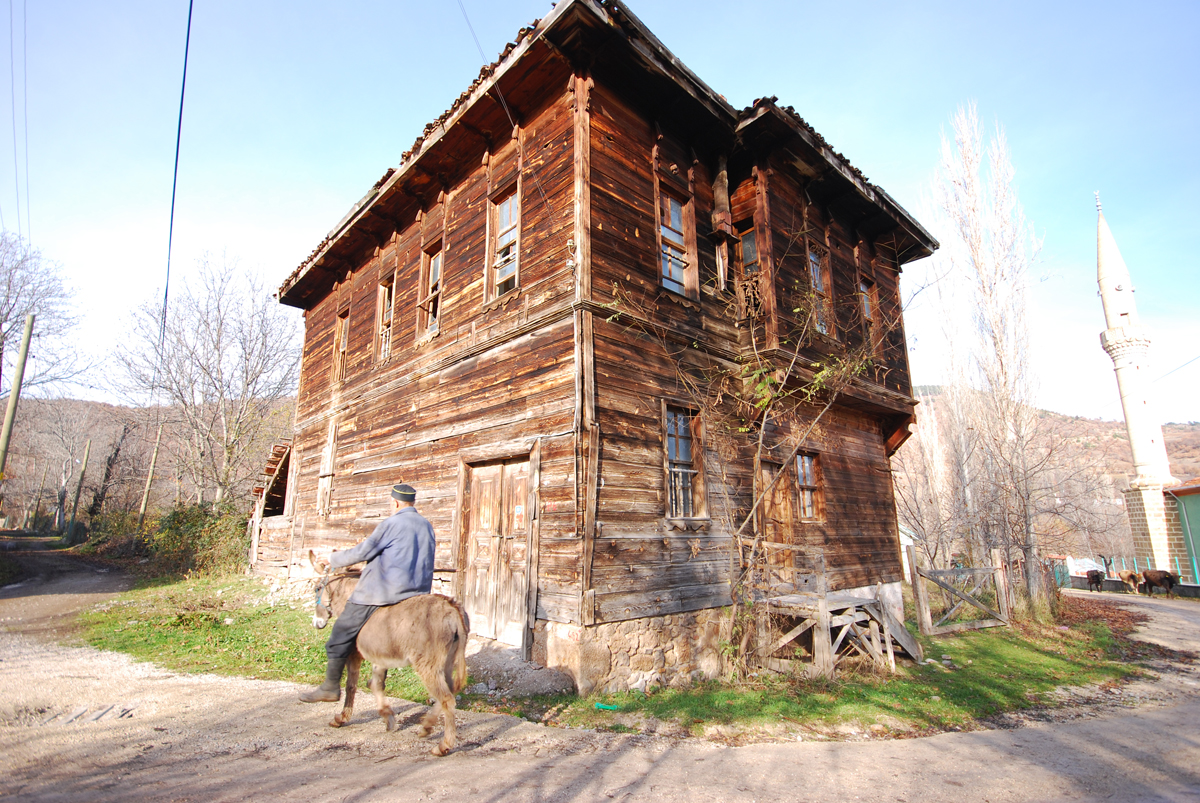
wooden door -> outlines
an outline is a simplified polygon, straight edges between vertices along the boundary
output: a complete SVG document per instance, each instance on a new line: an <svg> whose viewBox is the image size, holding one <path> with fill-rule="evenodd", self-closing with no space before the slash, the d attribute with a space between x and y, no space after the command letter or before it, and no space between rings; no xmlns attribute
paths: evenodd
<svg viewBox="0 0 1200 803"><path fill-rule="evenodd" d="M467 553L465 563L465 604L471 620L472 633L515 646L522 646L525 633L528 564L529 502L529 463L527 459L469 467Z"/></svg>
<svg viewBox="0 0 1200 803"><path fill-rule="evenodd" d="M800 545L796 543L797 506L793 471L790 466L784 467L763 463L760 478L760 488L764 488L780 473L784 474L770 491L765 495L761 507L761 516L766 574L765 580L768 586L784 591L794 582L794 552Z"/></svg>

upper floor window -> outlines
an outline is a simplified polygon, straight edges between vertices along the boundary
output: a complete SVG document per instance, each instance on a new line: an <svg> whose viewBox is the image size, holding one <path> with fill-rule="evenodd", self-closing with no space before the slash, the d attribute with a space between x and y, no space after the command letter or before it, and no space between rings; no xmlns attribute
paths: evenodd
<svg viewBox="0 0 1200 803"><path fill-rule="evenodd" d="M662 191L660 195L659 213L660 217L659 233L661 256L661 279L664 287L680 294L687 294L687 274L690 269L687 238L685 232L685 211L689 205L677 198Z"/></svg>
<svg viewBox="0 0 1200 803"><path fill-rule="evenodd" d="M812 295L813 317L814 327L818 332L836 338L836 331L832 305L831 282L828 251L821 247L812 244L808 252L810 288Z"/></svg>
<svg viewBox="0 0 1200 803"><path fill-rule="evenodd" d="M743 275L750 275L755 274L759 271L760 263L756 232L752 228L741 235L740 248L740 255Z"/></svg>
<svg viewBox="0 0 1200 803"><path fill-rule="evenodd" d="M691 410L673 406L665 406L666 483L667 487L667 517L672 518L695 518L704 516L704 488L697 429L698 418Z"/></svg>
<svg viewBox="0 0 1200 803"><path fill-rule="evenodd" d="M348 359L349 311L349 307L338 314L335 326L333 377L334 381L341 381L345 379Z"/></svg>
<svg viewBox="0 0 1200 803"><path fill-rule="evenodd" d="M418 337L438 331L440 311L440 293L443 275L443 251L439 240L434 250L425 252L423 259L420 299L418 303Z"/></svg>
<svg viewBox="0 0 1200 803"><path fill-rule="evenodd" d="M859 292L862 316L866 337L873 351L877 346L879 337L878 314L878 296L875 284L869 280L863 279L859 283Z"/></svg>
<svg viewBox="0 0 1200 803"><path fill-rule="evenodd" d="M487 297L495 298L515 289L519 285L518 264L519 234L519 209L518 194L515 187L511 192L491 203L491 230L492 234L491 255L488 284L490 291Z"/></svg>
<svg viewBox="0 0 1200 803"><path fill-rule="evenodd" d="M378 322L376 352L378 361L385 361L390 355L391 349L394 308L394 277L388 277L378 286L378 301L377 318Z"/></svg>
<svg viewBox="0 0 1200 803"><path fill-rule="evenodd" d="M820 482L818 456L814 454L807 454L803 453L796 456L797 482L799 493L799 510L800 518L812 520L821 518L823 511L822 489Z"/></svg>

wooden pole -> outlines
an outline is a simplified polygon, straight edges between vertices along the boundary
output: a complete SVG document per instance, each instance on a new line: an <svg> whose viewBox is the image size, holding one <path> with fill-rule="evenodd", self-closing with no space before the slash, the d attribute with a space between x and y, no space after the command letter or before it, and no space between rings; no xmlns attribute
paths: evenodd
<svg viewBox="0 0 1200 803"><path fill-rule="evenodd" d="M156 462L161 440L163 425L160 424L157 432L155 445L153 451L145 487L139 510L139 515L137 525L139 532L143 524L153 479Z"/></svg>
<svg viewBox="0 0 1200 803"><path fill-rule="evenodd" d="M67 529L67 539L68 543L73 543L73 528L76 520L77 510L90 454L91 440L90 437L86 442L81 468L76 490L74 497L70 522Z"/></svg>
<svg viewBox="0 0 1200 803"><path fill-rule="evenodd" d="M1002 619L1006 622L1010 621L1009 593L1006 568L999 549L992 549L991 554L992 562L995 567L995 573L994 577L997 591L998 604Z"/></svg>
<svg viewBox="0 0 1200 803"><path fill-rule="evenodd" d="M908 554L914 601L917 612L917 620L919 629L922 635L928 636L933 635L933 628L926 588L922 582L916 558L916 554L914 546L910 544L905 547Z"/></svg>
<svg viewBox="0 0 1200 803"><path fill-rule="evenodd" d="M37 493L33 515L32 524L35 531L37 530L37 520L40 513L40 504L45 484L46 478L48 474L49 462L44 469L43 475L37 491Z"/></svg>
<svg viewBox="0 0 1200 803"><path fill-rule="evenodd" d="M16 414L17 407L35 319L35 315L31 313L26 316L25 326L17 364L8 402L2 433L0 433L0 489L3 488L4 474L11 436ZM0 491L0 509L2 509L3 501L2 491Z"/></svg>

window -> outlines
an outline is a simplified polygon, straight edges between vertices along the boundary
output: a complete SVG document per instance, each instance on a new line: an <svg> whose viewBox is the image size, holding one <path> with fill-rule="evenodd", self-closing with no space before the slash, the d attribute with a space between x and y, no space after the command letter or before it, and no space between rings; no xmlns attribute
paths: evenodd
<svg viewBox="0 0 1200 803"><path fill-rule="evenodd" d="M814 454L799 454L796 458L797 482L799 493L799 510L800 518L810 520L819 519L822 514L822 504L818 457Z"/></svg>
<svg viewBox="0 0 1200 803"><path fill-rule="evenodd" d="M385 361L390 356L392 333L394 298L394 275L380 283L378 290L378 308L377 313L378 327L376 349L377 361Z"/></svg>
<svg viewBox="0 0 1200 803"><path fill-rule="evenodd" d="M667 518L696 518L705 516L703 500L703 476L701 471L699 447L696 441L696 416L690 410L666 405L665 412L666 479L667 489Z"/></svg>
<svg viewBox="0 0 1200 803"><path fill-rule="evenodd" d="M488 285L490 289L489 298L496 298L515 289L518 285L519 209L518 194L515 188L510 193L491 203L492 256Z"/></svg>
<svg viewBox="0 0 1200 803"><path fill-rule="evenodd" d="M681 294L687 294L687 274L689 266L687 241L684 230L685 203L674 197L665 193L660 193L660 238L662 283L668 289Z"/></svg>
<svg viewBox="0 0 1200 803"><path fill-rule="evenodd" d="M338 314L335 327L333 377L334 381L343 381L346 376L348 349L349 317L349 309L347 308Z"/></svg>
<svg viewBox="0 0 1200 803"><path fill-rule="evenodd" d="M759 271L760 264L756 234L753 228L741 234L740 249L740 255L743 275L749 276L755 274Z"/></svg>
<svg viewBox="0 0 1200 803"><path fill-rule="evenodd" d="M829 255L827 251L817 246L809 246L809 272L815 328L818 332L836 338L836 331L832 311L831 284L829 272Z"/></svg>
<svg viewBox="0 0 1200 803"><path fill-rule="evenodd" d="M440 292L443 275L443 252L439 241L433 250L425 253L423 259L423 267L418 319L418 338L438 331L440 310Z"/></svg>
<svg viewBox="0 0 1200 803"><path fill-rule="evenodd" d="M877 322L878 314L878 299L876 287L873 282L864 279L859 281L859 291L864 330L864 334L868 341L873 352L878 346L879 335Z"/></svg>

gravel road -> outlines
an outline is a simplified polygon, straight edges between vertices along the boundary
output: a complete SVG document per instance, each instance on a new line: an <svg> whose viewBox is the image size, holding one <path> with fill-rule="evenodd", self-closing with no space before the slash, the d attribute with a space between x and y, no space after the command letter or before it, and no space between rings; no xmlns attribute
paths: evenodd
<svg viewBox="0 0 1200 803"><path fill-rule="evenodd" d="M1097 800L1200 801L1200 671L1186 666L1157 666L1158 678L1130 684L1110 701L1065 707L1052 715L1019 717L1009 727L917 739L782 743L727 747L703 740L559 730L499 715L460 713L460 749L444 759L428 755L431 743L415 736L422 706L402 702L396 707L403 727L388 735L371 709L360 707L351 726L336 730L325 726L335 707L300 704L294 684L200 675L179 675L111 653L61 644L69 637L71 615L125 587L122 576L48 555L38 578L0 591L0 797L31 801L474 801L792 801L886 800L923 802ZM1200 650L1200 605L1189 601L1108 596L1119 604L1139 607L1153 617L1140 637L1177 649Z"/></svg>

